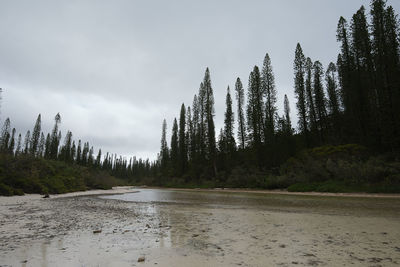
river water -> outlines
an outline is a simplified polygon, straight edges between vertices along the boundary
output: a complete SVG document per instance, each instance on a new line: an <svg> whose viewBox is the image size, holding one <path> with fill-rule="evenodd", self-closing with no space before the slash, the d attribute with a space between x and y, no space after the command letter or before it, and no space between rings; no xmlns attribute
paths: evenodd
<svg viewBox="0 0 400 267"><path fill-rule="evenodd" d="M400 266L400 198L348 197L291 195L268 193L185 190L147 189L139 188L131 193L102 196L86 196L34 201L2 210L6 219L0 221L0 236L4 243L0 249L0 266L187 266L191 267L218 266ZM144 257L145 262L138 262L139 257ZM97 230L102 233L92 233Z"/></svg>

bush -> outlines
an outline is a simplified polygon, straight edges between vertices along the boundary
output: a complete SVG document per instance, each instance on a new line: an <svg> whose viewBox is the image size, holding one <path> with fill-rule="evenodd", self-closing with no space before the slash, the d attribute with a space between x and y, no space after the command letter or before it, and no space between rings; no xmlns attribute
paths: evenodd
<svg viewBox="0 0 400 267"><path fill-rule="evenodd" d="M2 183L0 183L0 195L10 196L14 195L14 190L9 186Z"/></svg>
<svg viewBox="0 0 400 267"><path fill-rule="evenodd" d="M46 160L42 158L35 158L25 155L21 155L17 157L10 155L0 154L0 195L19 195L24 193L35 193L46 194L50 193L54 194L63 193L74 191L80 191L94 188L109 189L113 186L125 184L124 182L111 176L105 172L59 161L50 160Z"/></svg>

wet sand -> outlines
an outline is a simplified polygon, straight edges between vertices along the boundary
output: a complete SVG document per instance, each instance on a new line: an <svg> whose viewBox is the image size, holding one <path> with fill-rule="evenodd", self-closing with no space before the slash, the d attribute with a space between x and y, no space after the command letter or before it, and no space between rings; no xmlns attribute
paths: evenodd
<svg viewBox="0 0 400 267"><path fill-rule="evenodd" d="M350 197L270 194L238 192L193 191L119 188L112 191L93 191L74 193L43 199L38 195L10 197L0 197L0 266L218 266L398 266L400 262L400 198ZM96 196L100 194L127 193L138 192L109 198ZM145 262L138 262L138 257L145 257Z"/></svg>

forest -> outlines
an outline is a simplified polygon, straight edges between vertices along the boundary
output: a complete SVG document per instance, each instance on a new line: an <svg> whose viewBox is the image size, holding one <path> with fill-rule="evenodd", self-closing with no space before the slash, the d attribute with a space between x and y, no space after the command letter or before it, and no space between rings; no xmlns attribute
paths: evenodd
<svg viewBox="0 0 400 267"><path fill-rule="evenodd" d="M305 55L300 44L295 47L293 67L293 88L297 103L290 103L286 94L283 100L284 111L280 115L277 108L277 91L271 59L267 52L261 67L255 66L250 72L247 85L238 77L233 86L226 89L224 127L216 132L214 121L215 113L214 106L215 102L210 71L206 68L203 80L190 105L182 103L178 118L173 119L171 138L168 145L166 119L162 123L160 151L155 161L124 157L108 153L102 154L101 148L96 153L88 142L76 141L69 130L63 138L59 127L62 117L57 113L52 131L46 134L41 131L41 115L39 114L32 130L27 132L23 138L12 126L9 117L4 121L0 138L0 194L9 195L35 192L40 193L57 193L94 188L107 188L119 184L145 185L176 187L221 187L277 189L286 188L290 191L368 192L400 192L400 44L400 34L398 17L393 8L383 0L372 0L369 13L363 6L348 20L340 16L337 26L337 39L341 53L325 69L320 61L311 59ZM298 125L293 125L290 113L297 115ZM237 110L233 110L233 101L236 101Z"/></svg>

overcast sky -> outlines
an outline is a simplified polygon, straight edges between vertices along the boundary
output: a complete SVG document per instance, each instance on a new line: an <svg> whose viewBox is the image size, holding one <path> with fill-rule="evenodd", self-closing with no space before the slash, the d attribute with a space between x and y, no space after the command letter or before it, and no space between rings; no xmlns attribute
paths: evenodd
<svg viewBox="0 0 400 267"><path fill-rule="evenodd" d="M249 74L254 65L261 66L266 52L270 55L275 75L280 113L284 94L288 95L291 107L291 118L297 121L293 88L293 63L296 44L300 42L306 55L326 66L337 58L336 26L340 15L350 20L351 16L363 4L369 7L369 1L353 0L334 0L204 1L151 1L118 0L108 1L90 1L78 0L60 1L2 0L0 4L0 86L3 90L1 112L1 125L6 117L10 117L12 126L24 135L27 130L33 128L37 115L42 113L42 124L45 132L50 131L55 113L60 112L62 119L61 131L71 130L75 139L87 141L97 149L127 156L134 155L154 160L159 150L162 120L166 117L170 133L173 117L178 117L181 103L191 106L193 95L197 92L207 66L210 70L216 105L216 133L222 126L227 85L233 89L236 77L240 77L247 90ZM393 0L388 2L399 12L400 1Z"/></svg>

